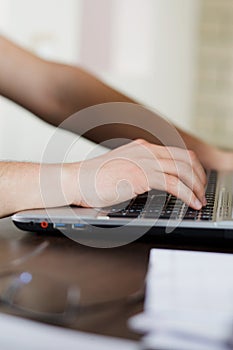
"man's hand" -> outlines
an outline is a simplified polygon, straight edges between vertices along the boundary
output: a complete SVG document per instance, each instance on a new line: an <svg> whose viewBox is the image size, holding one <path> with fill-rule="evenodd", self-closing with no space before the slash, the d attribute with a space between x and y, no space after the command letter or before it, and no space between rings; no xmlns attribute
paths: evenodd
<svg viewBox="0 0 233 350"><path fill-rule="evenodd" d="M153 189L157 189L166 191L179 198L187 204L195 209L199 210L204 205L206 205L205 193L206 177L205 172L196 156L192 151L184 150L179 148L158 146L143 140L138 140L109 152L102 156L93 159L70 165L70 169L73 174L64 188L65 194L69 194L67 197L72 204L87 207L103 207L119 203L132 198L137 195ZM77 189L74 191L75 183ZM70 200L70 196L74 197Z"/></svg>
<svg viewBox="0 0 233 350"><path fill-rule="evenodd" d="M176 196L195 209L199 209L206 204L205 193L206 176L201 164L193 152L182 149L155 145L143 140L137 140L107 153L105 155L78 163L52 164L45 164L10 162L0 162L0 194L1 198L0 217L6 216L21 210L48 207L57 207L72 204L87 207L103 207L119 203L152 189L164 190Z"/></svg>

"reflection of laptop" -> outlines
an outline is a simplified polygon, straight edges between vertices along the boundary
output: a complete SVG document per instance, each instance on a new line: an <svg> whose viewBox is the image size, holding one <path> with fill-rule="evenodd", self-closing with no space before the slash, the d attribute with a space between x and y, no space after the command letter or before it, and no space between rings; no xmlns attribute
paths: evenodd
<svg viewBox="0 0 233 350"><path fill-rule="evenodd" d="M151 192L141 195L130 201L110 208L96 209L69 207L35 210L29 210L17 213L11 218L18 228L29 231L51 231L59 229L64 230L68 229L75 234L85 233L93 227L122 227L126 226L143 230L142 234L148 231L153 234L164 232L182 232L186 235L195 234L199 237L207 233L209 237L222 237L233 238L233 207L232 203L233 185L233 173L225 172L211 172L208 176L208 184L206 190L207 206L198 211L189 208L181 201L172 196L160 191L152 190Z"/></svg>

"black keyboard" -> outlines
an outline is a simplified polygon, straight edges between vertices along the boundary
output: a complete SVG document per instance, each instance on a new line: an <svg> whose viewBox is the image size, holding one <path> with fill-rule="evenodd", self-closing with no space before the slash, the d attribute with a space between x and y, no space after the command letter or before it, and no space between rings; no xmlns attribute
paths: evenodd
<svg viewBox="0 0 233 350"><path fill-rule="evenodd" d="M200 210L195 210L189 207L179 199L163 191L152 190L143 194L139 195L131 200L109 208L108 216L112 218L133 218L170 219L175 220L179 219L188 220L201 220L208 221L212 220L213 216L216 189L217 175L216 171L211 171L208 177L208 184L206 190L207 205Z"/></svg>

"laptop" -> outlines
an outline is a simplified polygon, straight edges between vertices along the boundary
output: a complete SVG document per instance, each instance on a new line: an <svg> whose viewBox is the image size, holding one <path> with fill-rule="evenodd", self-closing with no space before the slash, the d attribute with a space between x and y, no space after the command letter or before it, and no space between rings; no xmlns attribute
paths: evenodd
<svg viewBox="0 0 233 350"><path fill-rule="evenodd" d="M220 172L212 171L207 174L208 180L206 190L207 205L198 211L191 208L175 197L165 192L155 190L139 195L131 200L108 208L96 208L66 207L34 210L29 210L16 213L12 218L15 225L20 229L33 232L54 232L61 231L74 239L87 236L91 233L93 237L100 235L100 232L105 232L104 239L114 233L118 237L125 237L126 240L133 241L146 233L151 235L172 234L184 234L184 236L233 238L233 206L232 202L233 186L233 172Z"/></svg>

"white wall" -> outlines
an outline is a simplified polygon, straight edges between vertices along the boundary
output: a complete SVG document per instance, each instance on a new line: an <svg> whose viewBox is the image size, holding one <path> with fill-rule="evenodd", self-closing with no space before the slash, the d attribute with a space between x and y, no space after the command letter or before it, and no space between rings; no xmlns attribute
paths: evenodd
<svg viewBox="0 0 233 350"><path fill-rule="evenodd" d="M33 50L37 51L54 59L61 60L67 62L75 63L79 54L81 21L82 11L82 1L78 0L19 0L0 0L0 17L1 21L0 26L1 31L6 34L19 43Z"/></svg>
<svg viewBox="0 0 233 350"><path fill-rule="evenodd" d="M232 62L233 50L233 1L223 0L201 0L202 6L200 26L199 68L198 77L198 86L196 102L196 115L194 121L195 129L199 136L218 146L225 148L233 149L233 140L232 136L233 124L233 101L232 97L233 93L233 66Z"/></svg>
<svg viewBox="0 0 233 350"><path fill-rule="evenodd" d="M2 33L21 45L47 58L70 63L76 63L79 54L80 40L80 32L81 26L76 23L81 23L82 7L82 1L76 0L15 0L0 0L0 29ZM54 128L44 123L22 108L0 97L0 159L40 160L42 152L53 132Z"/></svg>
<svg viewBox="0 0 233 350"><path fill-rule="evenodd" d="M0 0L0 30L18 42L49 58L72 63L79 63L87 67L112 85L142 102L158 110L177 123L190 128L193 111L193 93L195 86L195 64L197 40L197 29L199 13L199 0L68 0ZM19 159L40 159L43 149L53 130L40 121L34 118L27 112L11 103L1 99L0 106L0 158ZM83 148L90 147L88 143L83 143Z"/></svg>
<svg viewBox="0 0 233 350"><path fill-rule="evenodd" d="M103 36L96 19L92 25L90 36L86 35L85 40L90 49L85 52L89 57L81 57L81 62L108 82L142 102L160 111L173 121L190 129L193 115L194 95L196 84L196 64L199 27L199 12L200 0L107 0L108 6L108 16L112 19L109 26L109 18L106 19L106 3L104 13L101 12L101 3L103 6L106 0L100 0L93 5L93 0L85 0L86 6L90 10L88 3L92 3L92 8L102 27L104 21L108 24L112 39L109 45L108 40L109 35L102 40L98 39ZM101 66L99 59L95 59L97 46L101 53L105 62L105 69Z"/></svg>

